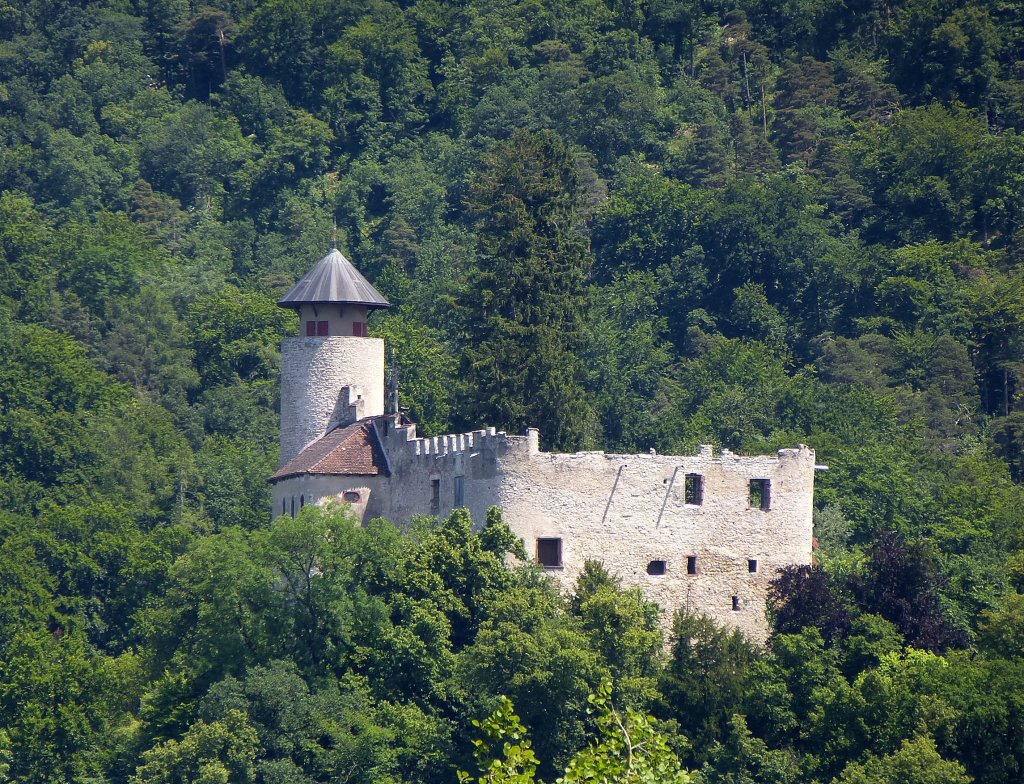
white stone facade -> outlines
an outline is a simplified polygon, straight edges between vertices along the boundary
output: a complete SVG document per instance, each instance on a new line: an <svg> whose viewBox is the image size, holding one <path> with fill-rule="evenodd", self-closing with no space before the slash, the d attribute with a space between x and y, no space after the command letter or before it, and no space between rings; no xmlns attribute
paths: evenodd
<svg viewBox="0 0 1024 784"><path fill-rule="evenodd" d="M694 456L618 455L593 452L566 454L540 452L536 430L515 437L492 429L432 438L417 438L414 425L401 426L389 415L373 423L387 461L387 475L367 476L308 474L279 479L274 486L274 515L291 512L291 507L333 499L348 500L362 520L382 516L401 524L417 514L446 516L455 506L465 506L479 524L492 504L502 507L511 529L524 540L529 555L537 556L540 539L549 557L556 539L560 563L545 570L567 589L573 585L587 559L598 560L626 586L638 586L664 609L666 626L674 610L684 607L705 613L720 622L741 629L754 640L765 640L768 630L764 607L769 583L781 566L811 563L814 452L805 446L779 451L776 455L745 457L704 447ZM694 484L687 504L687 474ZM761 493L751 494L751 481ZM320 413L317 422L331 418Z"/></svg>
<svg viewBox="0 0 1024 784"><path fill-rule="evenodd" d="M280 450L282 466L308 445L325 434L335 424L365 417L378 416L384 414L384 341L378 338L335 336L318 338L308 337L286 338L282 344L281 371L281 429Z"/></svg>

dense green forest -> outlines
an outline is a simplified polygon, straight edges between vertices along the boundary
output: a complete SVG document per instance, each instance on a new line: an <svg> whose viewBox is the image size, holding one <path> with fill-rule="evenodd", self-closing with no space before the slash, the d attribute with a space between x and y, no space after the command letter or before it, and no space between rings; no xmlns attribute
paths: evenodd
<svg viewBox="0 0 1024 784"><path fill-rule="evenodd" d="M1017 0L208 0L0 0L0 782L287 783L483 781L691 781L709 784L958 784L1024 781L1024 4ZM780 574L772 594L773 637L764 649L699 617L680 615L666 639L654 608L594 564L566 598L532 568L505 569L517 546L497 512L474 528L463 513L400 530L382 520L360 529L339 509L270 521L267 476L276 467L278 343L298 326L274 301L327 250L335 223L341 248L396 306L370 324L394 348L404 403L427 434L481 426L540 427L546 448L688 453L704 442L751 454L807 442L831 470L817 475L817 565ZM627 755L623 730L643 747Z"/></svg>

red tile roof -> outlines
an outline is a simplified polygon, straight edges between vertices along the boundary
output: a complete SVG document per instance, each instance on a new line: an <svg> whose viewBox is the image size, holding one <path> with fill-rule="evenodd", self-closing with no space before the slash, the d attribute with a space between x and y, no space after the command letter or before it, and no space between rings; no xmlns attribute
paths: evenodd
<svg viewBox="0 0 1024 784"><path fill-rule="evenodd" d="M339 426L312 443L270 477L271 482L301 474L367 475L388 475L387 462L374 426L375 418L367 418L346 426Z"/></svg>

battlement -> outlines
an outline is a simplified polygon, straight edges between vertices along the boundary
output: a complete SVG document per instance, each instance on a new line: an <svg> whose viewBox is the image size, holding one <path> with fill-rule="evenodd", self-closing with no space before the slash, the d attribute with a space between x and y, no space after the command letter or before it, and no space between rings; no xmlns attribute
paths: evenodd
<svg viewBox="0 0 1024 784"><path fill-rule="evenodd" d="M441 458L464 454L477 450L504 454L510 451L523 451L535 453L539 451L539 435L537 429L531 429L523 436L510 435L505 431L492 427L465 432L427 437L421 437L417 435L415 423L404 425L392 425L387 429L386 444L387 449L399 449L407 454L419 457L428 457Z"/></svg>

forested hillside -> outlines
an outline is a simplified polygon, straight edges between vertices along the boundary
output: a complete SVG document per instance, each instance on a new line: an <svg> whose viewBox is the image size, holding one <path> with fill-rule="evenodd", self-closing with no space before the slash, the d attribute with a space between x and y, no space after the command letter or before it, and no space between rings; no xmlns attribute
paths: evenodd
<svg viewBox="0 0 1024 784"><path fill-rule="evenodd" d="M676 758L706 784L1021 781L1024 768L1024 6L1016 0L737 0L105 0L0 0L0 782L452 782L527 732L544 781L615 769L617 720L641 736L666 782ZM370 324L395 350L404 404L428 434L481 426L540 427L546 448L688 453L704 442L751 454L806 442L818 451L817 567L780 574L766 651L697 617L681 616L666 649L653 607L593 566L570 599L558 596L534 570L505 570L501 558L518 548L497 516L478 534L462 514L399 531L383 521L359 530L338 510L270 521L267 476L276 467L278 343L298 326L274 301L328 250L335 223L340 247L396 306ZM532 753L517 745L489 781L532 780Z"/></svg>

